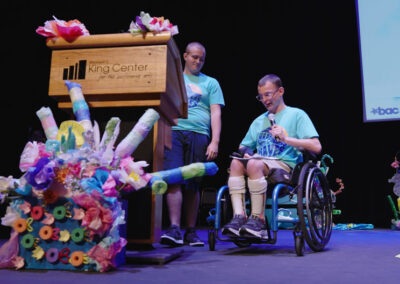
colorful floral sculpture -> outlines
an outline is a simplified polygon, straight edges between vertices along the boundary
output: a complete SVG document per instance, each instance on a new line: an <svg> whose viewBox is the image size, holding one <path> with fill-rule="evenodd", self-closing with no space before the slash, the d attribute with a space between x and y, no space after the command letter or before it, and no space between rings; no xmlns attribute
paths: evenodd
<svg viewBox="0 0 400 284"><path fill-rule="evenodd" d="M215 174L219 168L213 163L197 163L175 171L165 171L149 174L143 170L148 164L144 161L135 161L131 155L138 145L147 135L160 116L155 110L149 109L145 112L131 131L118 145L114 147L119 131L120 119L115 117L111 118L101 140L98 124L90 122L90 114L79 84L66 82L73 102L74 113L77 119L63 122L57 126L50 109L41 107L37 114L42 123L47 139L45 143L35 141L27 143L22 153L19 165L23 175L18 179L11 177L0 177L0 201L4 202L6 198L10 200L5 216L1 219L2 225L12 227L11 238L0 249L0 268L56 269L84 271L106 271L124 262L123 249L127 242L120 234L120 226L124 224L125 218L120 202L121 192L128 192L145 188L150 181L156 179L158 186L152 186L154 193L165 193L167 183L180 181L197 176Z"/></svg>

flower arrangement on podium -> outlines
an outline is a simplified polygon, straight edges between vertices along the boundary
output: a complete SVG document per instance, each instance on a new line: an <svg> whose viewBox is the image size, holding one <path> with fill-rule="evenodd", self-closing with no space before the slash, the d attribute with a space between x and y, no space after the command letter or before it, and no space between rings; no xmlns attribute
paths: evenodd
<svg viewBox="0 0 400 284"><path fill-rule="evenodd" d="M60 20L53 16L53 20L49 20L44 23L44 26L39 26L36 30L37 33L47 38L47 40L54 40L58 38L62 38L71 43L81 36L91 35L83 23L76 19L68 21ZM159 33L166 31L170 32L172 36L179 33L177 26L172 24L168 19L164 19L164 17L153 17L142 11L139 16L136 16L136 21L131 21L128 31L133 35L140 34L144 34L148 32Z"/></svg>
<svg viewBox="0 0 400 284"><path fill-rule="evenodd" d="M50 39L56 39L59 37L64 38L68 42L73 42L77 37L82 36L89 35L89 31L88 31L83 23L76 19L68 21L60 20L53 16L54 20L50 20L45 22L44 26L39 26L36 30L37 33Z"/></svg>
<svg viewBox="0 0 400 284"><path fill-rule="evenodd" d="M133 34L143 34L148 32L159 33L165 31L170 31L172 36L178 34L178 27L172 24L168 19L164 19L164 17L153 17L146 13L142 11L139 16L136 16L136 22L132 21L129 28L129 32Z"/></svg>
<svg viewBox="0 0 400 284"><path fill-rule="evenodd" d="M125 222L125 214L120 202L121 194L142 189L153 190L157 195L166 192L168 183L179 182L196 176L213 175L219 170L215 163L197 163L167 171L148 173L144 170L149 164L145 161L135 161L132 155L136 148L145 138L159 118L159 114L153 109L147 109L125 138L114 148L120 129L120 120L117 116L110 119L101 138L98 123L91 120L88 105L84 98L80 84L66 81L76 120L66 120L58 126L50 108L43 107L36 113L41 122L47 139L45 142L35 141L28 142L22 152L19 165L22 174L20 178L0 176L0 202L9 201L5 216L1 220L2 225L12 227L10 239L0 248L0 268L57 269L83 271L106 271L116 267L124 262L124 248L126 241L121 234L120 228Z"/></svg>

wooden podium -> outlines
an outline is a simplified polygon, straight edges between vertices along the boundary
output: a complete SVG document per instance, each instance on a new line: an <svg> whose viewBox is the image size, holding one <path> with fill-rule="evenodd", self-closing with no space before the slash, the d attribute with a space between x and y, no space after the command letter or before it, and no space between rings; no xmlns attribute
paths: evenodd
<svg viewBox="0 0 400 284"><path fill-rule="evenodd" d="M61 38L47 41L47 45L52 51L49 88L49 95L58 102L58 107L62 109L71 109L72 105L65 82L67 80L81 84L83 93L90 108L130 108L134 111L145 108L153 108L160 114L160 118L153 128L152 151L152 156L147 159L153 166L153 171L162 170L164 146L171 147L171 127L174 123L174 118L187 118L187 99L179 51L169 31L157 34L149 33L142 35L133 35L128 33L82 36L70 43ZM144 202L134 203L136 208L140 203L143 208L134 212L128 207L128 231L127 239L130 244L151 244L158 241L161 235L162 215L162 196L152 194L150 190L145 190L136 198L142 198ZM137 236L129 233L131 227L148 233ZM150 228L139 228L147 225Z"/></svg>

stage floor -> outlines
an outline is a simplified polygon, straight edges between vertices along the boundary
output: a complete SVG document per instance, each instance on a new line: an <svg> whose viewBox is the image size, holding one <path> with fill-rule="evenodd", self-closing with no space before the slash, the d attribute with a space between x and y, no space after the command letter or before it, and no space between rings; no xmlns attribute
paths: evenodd
<svg viewBox="0 0 400 284"><path fill-rule="evenodd" d="M154 252L163 253L176 253L180 256L164 264L126 264L113 271L104 273L87 273L63 271L21 270L0 270L1 284L12 283L37 284L52 283L58 284L65 283L83 283L92 284L112 283L116 284L135 283L244 283L357 283L397 283L400 276L400 258L395 258L400 252L400 232L387 229L373 229L373 230L333 231L331 239L324 252L315 253L306 246L306 251L304 257L297 257L294 248L294 240L291 230L279 230L278 235L278 242L274 245L255 245L245 248L239 248L232 243L217 241L215 251L209 251L208 245L196 248L187 246L176 248L166 248L159 244L154 244ZM203 240L207 241L207 230L200 230L199 235Z"/></svg>

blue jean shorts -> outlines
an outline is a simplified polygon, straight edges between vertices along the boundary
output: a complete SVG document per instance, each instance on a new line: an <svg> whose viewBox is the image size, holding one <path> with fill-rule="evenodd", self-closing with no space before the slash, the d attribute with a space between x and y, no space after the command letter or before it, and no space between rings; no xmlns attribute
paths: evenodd
<svg viewBox="0 0 400 284"><path fill-rule="evenodd" d="M165 148L163 166L164 170L172 169L198 162L206 162L206 155L207 148L210 142L210 138L206 135L190 131L178 130L172 130L172 149ZM184 184L186 189L199 190L200 188L201 177L197 178L193 178L182 182L181 184Z"/></svg>

